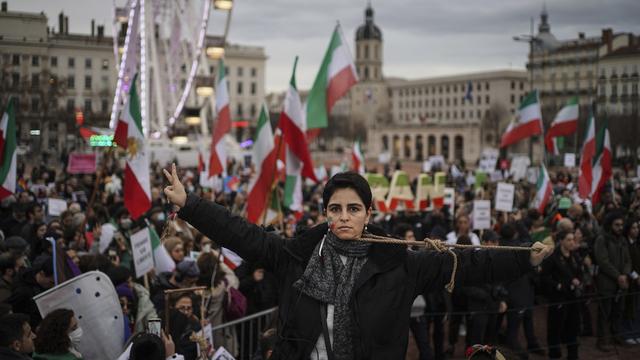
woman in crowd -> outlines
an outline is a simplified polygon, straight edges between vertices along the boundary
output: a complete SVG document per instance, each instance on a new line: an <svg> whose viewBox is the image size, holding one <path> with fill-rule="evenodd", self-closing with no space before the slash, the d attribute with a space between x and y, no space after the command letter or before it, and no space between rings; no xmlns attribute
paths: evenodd
<svg viewBox="0 0 640 360"><path fill-rule="evenodd" d="M582 280L581 265L575 254L577 248L573 232L559 231L555 237L558 249L555 253L542 263L541 281L546 291L550 303L548 308L547 327L547 341L549 349L549 358L558 358L562 357L561 344L565 344L567 348L567 359L574 360L578 358L579 305L576 301L580 296L582 289Z"/></svg>
<svg viewBox="0 0 640 360"><path fill-rule="evenodd" d="M177 236L172 236L165 239L164 245L167 250L169 254L176 264L180 263L184 259L185 255L183 243L181 238Z"/></svg>
<svg viewBox="0 0 640 360"><path fill-rule="evenodd" d="M78 352L78 347L82 334L82 329L79 325L73 311L68 309L57 309L48 314L42 321L37 330L34 342L35 347L34 360L75 360L82 359L82 355Z"/></svg>
<svg viewBox="0 0 640 360"><path fill-rule="evenodd" d="M441 290L451 279L455 260L450 253L430 251L408 252L405 246L400 245L354 241L369 233L386 235L368 223L371 215L372 193L367 181L357 173L340 173L331 178L325 186L323 194L323 210L327 213L328 224L317 225L289 241L231 214L226 208L185 192L174 164L171 172L165 171L169 184L164 191L170 201L181 208L178 215L217 243L234 251L250 263L260 261L277 276L279 288L279 311L278 342L272 354L272 359L309 359L313 354L338 359L400 359L405 357L408 339L409 316L414 298L420 293ZM529 271L554 250L538 243L532 246L540 251L526 252L507 251L501 252L477 251L458 252L457 282L481 283L511 280Z"/></svg>

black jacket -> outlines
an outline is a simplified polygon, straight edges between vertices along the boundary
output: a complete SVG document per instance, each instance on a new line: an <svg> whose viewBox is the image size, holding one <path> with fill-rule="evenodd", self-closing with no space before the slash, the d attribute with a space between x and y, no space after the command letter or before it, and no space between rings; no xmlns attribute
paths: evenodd
<svg viewBox="0 0 640 360"><path fill-rule="evenodd" d="M0 347L0 359L5 360L29 360L32 359L28 356L17 352L9 348L5 347Z"/></svg>
<svg viewBox="0 0 640 360"><path fill-rule="evenodd" d="M548 297L549 301L554 302L558 302L576 299L578 294L571 281L575 278L582 281L582 273L580 264L577 257L573 252L568 258L563 255L558 247L553 254L542 263L541 279L541 283L545 293Z"/></svg>
<svg viewBox="0 0 640 360"><path fill-rule="evenodd" d="M33 297L45 291L46 290L39 285L35 279L35 273L33 269L29 268L20 273L12 294L6 302L10 304L14 313L22 313L28 315L30 318L29 323L34 330L39 325L42 320L41 316Z"/></svg>
<svg viewBox="0 0 640 360"><path fill-rule="evenodd" d="M309 359L322 330L320 311L320 302L297 291L292 285L302 275L317 244L327 232L327 224L321 224L293 239L284 239L247 222L241 217L233 216L223 207L190 194L184 207L180 210L179 215L206 236L237 253L249 262L259 261L265 265L265 269L274 273L278 281L279 300L278 339L271 359ZM367 261L363 267L356 282L351 301L351 313L354 326L352 332L355 359L403 359L407 349L410 313L413 301L420 294L433 291L441 291L451 276L453 262L451 254L431 251L408 252L405 246L375 243L370 248ZM506 281L517 278L531 269L528 252L510 252L490 253L486 251L466 251L460 253L456 284ZM371 232L377 232L373 226L368 226Z"/></svg>

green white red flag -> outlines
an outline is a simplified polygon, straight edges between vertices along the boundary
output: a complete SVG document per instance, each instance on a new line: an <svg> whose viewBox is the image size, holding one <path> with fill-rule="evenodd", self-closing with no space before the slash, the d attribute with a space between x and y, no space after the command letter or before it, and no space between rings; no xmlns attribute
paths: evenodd
<svg viewBox="0 0 640 360"><path fill-rule="evenodd" d="M579 115L579 102L577 97L572 97L567 103L557 114L545 135L545 143L548 153L558 154L557 146L553 140L557 137L570 135L577 131Z"/></svg>
<svg viewBox="0 0 640 360"><path fill-rule="evenodd" d="M362 152L361 149L361 144L359 140L355 140L352 151L352 171L358 172L359 174L364 175L365 171L364 161L364 157Z"/></svg>
<svg viewBox="0 0 640 360"><path fill-rule="evenodd" d="M542 123L542 119L540 103L537 90L534 90L526 95L519 107L515 122L512 121L507 128L502 136L500 148L506 147L526 138L537 135L542 134L543 130Z"/></svg>
<svg viewBox="0 0 640 360"><path fill-rule="evenodd" d="M351 87L356 84L358 80L355 66L346 40L338 23L334 30L328 47L317 75L308 96L306 106L306 121L308 130L324 128L328 126L328 118L332 108L337 100L344 96Z"/></svg>
<svg viewBox="0 0 640 360"><path fill-rule="evenodd" d="M387 200L387 207L388 211L396 211L401 204L405 210L413 210L415 207L414 202L415 198L411 189L409 176L406 172L398 170L393 173L391 184Z"/></svg>
<svg viewBox="0 0 640 360"><path fill-rule="evenodd" d="M16 130L15 107L15 102L13 98L9 98L9 102L0 122L0 200L16 192L16 183L17 155L16 151L17 145Z"/></svg>
<svg viewBox="0 0 640 360"><path fill-rule="evenodd" d="M154 263L155 273L157 274L165 272L170 272L174 270L176 265L174 261L169 254L166 248L162 245L161 240L154 228L148 224L149 237L151 241L152 248L154 259Z"/></svg>
<svg viewBox="0 0 640 360"><path fill-rule="evenodd" d="M129 94L129 98L123 109L115 131L114 139L119 146L123 147L126 151L126 164L124 178L124 205L130 213L131 217L135 220L151 208L150 180L149 153L146 140L143 134L142 119L140 108L140 102L138 97L136 84L137 73L132 81Z"/></svg>
<svg viewBox="0 0 640 360"><path fill-rule="evenodd" d="M373 204L378 211L384 213L388 212L386 201L387 195L389 192L389 182L387 178L381 174L367 173L365 176L368 182L372 192Z"/></svg>
<svg viewBox="0 0 640 360"><path fill-rule="evenodd" d="M593 161L596 150L595 127L595 119L592 111L589 117L585 136L581 153L580 167L579 171L578 188L579 195L582 199L586 199L591 195L592 189L592 181L593 177L592 175Z"/></svg>
<svg viewBox="0 0 640 360"><path fill-rule="evenodd" d="M533 207L535 208L542 214L551 197L553 193L552 184L550 178L546 169L544 165L541 165L538 176L536 186L536 193L535 198L533 203Z"/></svg>
<svg viewBox="0 0 640 360"><path fill-rule="evenodd" d="M599 131L597 136L596 151L592 172L592 187L591 194L592 204L596 204L599 202L602 190L607 182L612 176L612 152L607 122L605 119L605 124Z"/></svg>
<svg viewBox="0 0 640 360"><path fill-rule="evenodd" d="M227 151L224 140L224 136L231 130L231 120L229 104L229 96L226 78L226 72L223 60L220 58L218 66L218 73L216 87L216 113L217 121L212 136L209 164L209 177L222 174L226 171L227 155Z"/></svg>
<svg viewBox="0 0 640 360"><path fill-rule="evenodd" d="M290 85L287 92L284 103L284 108L280 115L279 124L286 147L286 175L284 201L284 205L296 212L302 212L302 178L305 177L317 182L308 146L306 135L306 125L300 97L296 85L296 81L295 72L298 58L296 57L294 64Z"/></svg>
<svg viewBox="0 0 640 360"><path fill-rule="evenodd" d="M268 210L268 202L274 182L276 179L276 171L277 151L266 105L262 104L256 131L256 138L254 144L252 157L256 172L249 186L249 191L247 201L247 219L251 222L257 224L261 222L263 217L264 212Z"/></svg>

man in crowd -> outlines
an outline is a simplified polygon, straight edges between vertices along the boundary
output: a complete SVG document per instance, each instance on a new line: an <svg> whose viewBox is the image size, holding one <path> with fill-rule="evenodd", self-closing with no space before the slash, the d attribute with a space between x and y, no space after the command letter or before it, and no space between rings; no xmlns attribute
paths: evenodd
<svg viewBox="0 0 640 360"><path fill-rule="evenodd" d="M22 314L8 314L0 317L0 359L5 360L24 360L31 359L30 355L34 350L34 345L33 341L36 337L29 322L29 316Z"/></svg>

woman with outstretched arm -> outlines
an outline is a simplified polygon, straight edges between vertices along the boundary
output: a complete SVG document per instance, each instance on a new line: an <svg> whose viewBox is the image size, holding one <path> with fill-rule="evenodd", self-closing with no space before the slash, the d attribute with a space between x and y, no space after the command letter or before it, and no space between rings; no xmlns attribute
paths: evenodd
<svg viewBox="0 0 640 360"><path fill-rule="evenodd" d="M244 218L232 215L226 208L186 192L178 177L175 163L170 171L163 170L170 184L163 190L169 201L181 208L178 215L205 235L237 253L248 262L259 261L277 277L279 298L278 338L271 359L326 359L330 360L365 359L404 359L407 347L411 305L416 296L427 291L440 291L450 280L454 266L454 257L449 253L429 250L414 252L402 245L356 241L365 234L386 235L380 228L368 223L371 215L372 194L367 181L357 173L341 173L334 176L327 182L323 194L323 202L328 222L314 227L293 239L286 239L247 222ZM473 250L458 251L458 268L455 279L457 283L490 283L514 280L542 262L554 249L537 243L532 246L539 249L530 252Z"/></svg>

